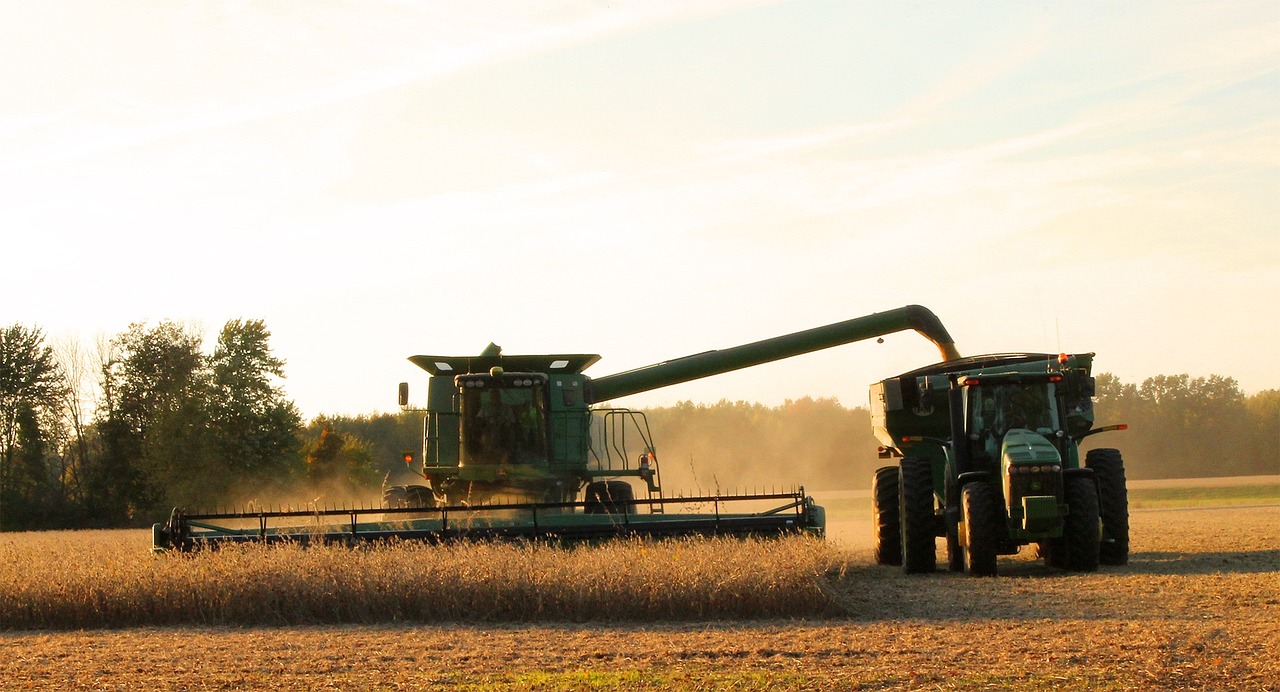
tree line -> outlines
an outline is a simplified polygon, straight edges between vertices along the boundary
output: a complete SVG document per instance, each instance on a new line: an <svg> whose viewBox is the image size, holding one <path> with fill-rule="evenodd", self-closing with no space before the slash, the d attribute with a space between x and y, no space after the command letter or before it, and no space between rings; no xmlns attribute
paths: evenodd
<svg viewBox="0 0 1280 692"><path fill-rule="evenodd" d="M210 353L204 353L203 336L195 328L167 320L151 327L138 322L114 337L100 339L91 351L72 341L53 348L40 329L16 324L0 330L0 530L71 527L141 526L162 519L173 506L201 507L325 488L359 489L378 485L368 443L335 429L323 417L304 427L299 411L280 386L285 362L271 352L267 327L259 320L232 320L223 327Z"/></svg>
<svg viewBox="0 0 1280 692"><path fill-rule="evenodd" d="M306 423L283 390L284 362L270 349L270 333L260 319L227 321L208 353L198 330L169 320L151 327L141 322L87 350L73 340L53 347L40 329L16 324L0 330L0 530L144 525L163 519L171 508L320 501L324 503L377 502L382 484L414 482L402 458L407 450L420 459L421 413L378 413L355 416L321 416ZM688 402L645 410L658 447L663 484L670 491L692 493L806 486L810 490L863 488L879 464L866 407L845 408L835 399L801 398L778 406L724 401L711 405ZM1157 376L1133 385L1105 372L1097 377L1096 407L1099 425L1127 422L1130 430L1090 437L1087 444L1122 448L1130 479L1280 474L1280 389L1245 395L1230 377Z"/></svg>

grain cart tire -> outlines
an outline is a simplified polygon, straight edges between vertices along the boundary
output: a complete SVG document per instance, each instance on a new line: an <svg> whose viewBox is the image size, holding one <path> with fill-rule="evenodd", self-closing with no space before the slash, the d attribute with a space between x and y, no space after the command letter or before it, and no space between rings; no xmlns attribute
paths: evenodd
<svg viewBox="0 0 1280 692"><path fill-rule="evenodd" d="M935 520L932 463L926 458L904 457L900 463L900 520L902 544L902 566L904 573L930 573L936 570Z"/></svg>
<svg viewBox="0 0 1280 692"><path fill-rule="evenodd" d="M873 504L874 554L877 565L902 565L902 549L899 505L900 471L897 466L886 466L876 470L873 481L872 494Z"/></svg>
<svg viewBox="0 0 1280 692"><path fill-rule="evenodd" d="M996 498L993 488L985 482L971 482L962 487L962 512L964 520L964 560L966 573L976 576L995 576L997 572L997 550Z"/></svg>
<svg viewBox="0 0 1280 692"><path fill-rule="evenodd" d="M1087 468L1093 469L1098 488L1099 500L1099 511L1102 528L1099 562L1105 565L1127 565L1129 554L1129 519L1126 477L1121 454L1118 449L1102 448L1087 451L1085 464Z"/></svg>
<svg viewBox="0 0 1280 692"><path fill-rule="evenodd" d="M625 481L615 480L611 481L598 481L590 483L586 488L584 514L627 514L634 513L635 509L634 505L624 504L634 499L632 487Z"/></svg>
<svg viewBox="0 0 1280 692"><path fill-rule="evenodd" d="M407 507L408 497L405 486L392 486L384 488L382 498L382 509L393 509Z"/></svg>
<svg viewBox="0 0 1280 692"><path fill-rule="evenodd" d="M1067 477L1064 488L1068 511L1064 527L1064 534L1060 544L1053 544L1055 559L1060 545L1065 547L1063 564L1068 571L1092 572L1097 570L1099 562L1100 534L1100 522L1097 489L1093 479L1086 477Z"/></svg>

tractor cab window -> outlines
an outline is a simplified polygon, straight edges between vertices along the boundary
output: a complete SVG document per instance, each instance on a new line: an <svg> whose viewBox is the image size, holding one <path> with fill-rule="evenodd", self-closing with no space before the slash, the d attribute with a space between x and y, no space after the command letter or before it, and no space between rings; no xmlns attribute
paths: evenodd
<svg viewBox="0 0 1280 692"><path fill-rule="evenodd" d="M967 399L967 424L970 439L979 441L987 454L994 458L998 458L1000 444L1008 430L1020 428L1045 433L1060 430L1053 383L1046 382L991 384L984 383L970 388Z"/></svg>
<svg viewBox="0 0 1280 692"><path fill-rule="evenodd" d="M461 410L463 463L484 464L524 464L546 460L546 413L541 382L534 380L522 380L520 386L494 386L493 381L473 380L461 388Z"/></svg>
<svg viewBox="0 0 1280 692"><path fill-rule="evenodd" d="M1010 429L1019 428L1038 430L1045 428L1056 431L1059 427L1052 383L1017 383L979 386L971 388L969 400L969 429L971 433L991 430L1001 436Z"/></svg>

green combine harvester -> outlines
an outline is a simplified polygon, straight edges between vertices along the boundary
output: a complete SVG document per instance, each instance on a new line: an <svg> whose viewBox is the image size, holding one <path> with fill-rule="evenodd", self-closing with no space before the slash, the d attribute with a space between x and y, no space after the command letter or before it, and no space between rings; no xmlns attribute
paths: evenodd
<svg viewBox="0 0 1280 692"><path fill-rule="evenodd" d="M1010 555L1033 543L1049 565L1073 571L1095 571L1099 564L1120 565L1127 563L1129 548L1127 489L1122 457L1117 449L1093 449L1081 458L1079 442L1096 433L1126 429L1124 425L1094 427L1092 353L1068 355L1017 353L970 357L921 368L871 385L872 420L883 458L898 457L898 464L877 469L872 485L876 559L880 564L901 565L906 573L933 573L936 569L936 538L945 538L949 570L979 575L996 575L998 555Z"/></svg>
<svg viewBox="0 0 1280 692"><path fill-rule="evenodd" d="M951 338L934 313L920 306L910 306L722 350L713 350L595 379L583 373L600 358L596 355L506 355L492 344L477 356L413 356L409 360L429 373L420 476L423 483L385 488L381 506L368 508L211 513L190 513L176 508L167 522L153 526L154 550L185 550L228 542L332 542L348 544L391 539L442 541L461 539L522 539L591 540L618 536L767 535L805 531L821 535L825 528L824 512L801 488L788 493L664 497L657 452L644 413L604 404L626 396L896 332L914 329L936 344L946 361L960 357ZM400 384L400 405L408 404L408 384Z"/></svg>

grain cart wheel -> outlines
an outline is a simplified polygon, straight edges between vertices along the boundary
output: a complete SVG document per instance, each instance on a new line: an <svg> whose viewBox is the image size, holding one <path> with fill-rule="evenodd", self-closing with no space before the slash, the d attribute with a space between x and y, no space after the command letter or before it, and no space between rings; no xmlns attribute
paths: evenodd
<svg viewBox="0 0 1280 692"><path fill-rule="evenodd" d="M900 504L899 508L902 544L902 566L905 573L928 573L936 571L935 519L932 463L926 458L904 457L900 463Z"/></svg>
<svg viewBox="0 0 1280 692"><path fill-rule="evenodd" d="M995 576L997 572L997 554L996 550L997 532L996 517L997 513L995 494L991 486L983 482L971 482L962 487L962 512L964 524L963 535L965 572L975 576Z"/></svg>
<svg viewBox="0 0 1280 692"><path fill-rule="evenodd" d="M1093 479L1086 477L1067 477L1064 488L1068 509L1062 541L1053 545L1053 552L1056 560L1060 547L1065 547L1065 554L1062 558L1064 567L1070 571L1091 572L1096 571L1099 563L1100 525L1097 489Z"/></svg>
<svg viewBox="0 0 1280 692"><path fill-rule="evenodd" d="M635 512L635 505L624 504L634 499L632 487L625 481L615 480L611 481L598 481L590 483L586 488L584 514L630 514Z"/></svg>
<svg viewBox="0 0 1280 692"><path fill-rule="evenodd" d="M408 496L405 486L393 486L384 488L382 500L382 509L393 509L407 507Z"/></svg>
<svg viewBox="0 0 1280 692"><path fill-rule="evenodd" d="M1103 448L1087 451L1085 463L1087 468L1093 469L1098 488L1100 517L1102 528L1099 562L1105 565L1127 565L1129 553L1129 521L1126 477L1122 457L1118 449Z"/></svg>
<svg viewBox="0 0 1280 692"><path fill-rule="evenodd" d="M876 470L872 486L874 539L874 554L877 565L902 565L902 549L899 504L900 472L898 466L886 466Z"/></svg>

